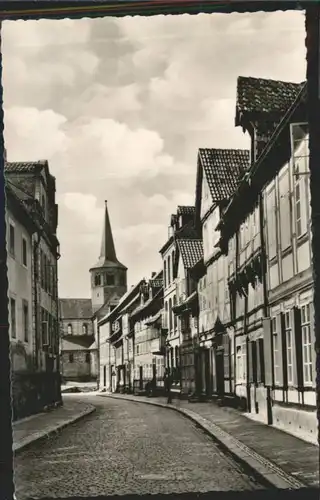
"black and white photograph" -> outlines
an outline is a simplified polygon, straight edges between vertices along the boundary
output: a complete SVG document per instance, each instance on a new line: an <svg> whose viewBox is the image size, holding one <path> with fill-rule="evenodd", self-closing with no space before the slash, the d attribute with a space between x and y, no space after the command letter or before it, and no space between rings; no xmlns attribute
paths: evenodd
<svg viewBox="0 0 320 500"><path fill-rule="evenodd" d="M312 176L311 145L316 152L320 119L320 101L310 112L309 79L319 80L319 57L306 55L319 36L320 8L317 1L318 28L306 29L306 12L298 4L295 10L163 15L110 16L55 19L1 20L1 36L6 269L11 399L14 496L16 500L99 496L204 494L211 492L245 493L258 500L260 492L297 490L310 491L319 488L319 444L317 410L317 332L320 314L314 296L320 297L319 278L314 266L320 251L318 204L315 193L320 181L314 152Z"/></svg>

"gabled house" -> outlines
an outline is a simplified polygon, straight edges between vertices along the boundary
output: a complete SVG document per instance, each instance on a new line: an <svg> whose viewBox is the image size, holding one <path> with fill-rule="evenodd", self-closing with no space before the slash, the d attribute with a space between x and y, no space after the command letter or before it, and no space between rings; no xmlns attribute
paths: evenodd
<svg viewBox="0 0 320 500"><path fill-rule="evenodd" d="M196 194L196 224L202 233L203 245L203 263L205 270L199 277L198 286L199 314L199 320L198 324L199 332L200 359L198 365L202 367L199 376L199 389L201 394L207 397L218 396L221 400L232 394L234 386L233 359L233 332L230 328L230 303L227 279L228 273L228 261L219 248L220 232L216 229L222 213L231 197L237 188L239 182L249 167L249 151L236 149L199 149L197 167Z"/></svg>
<svg viewBox="0 0 320 500"><path fill-rule="evenodd" d="M56 184L55 179L50 173L47 160L34 162L5 162L5 173L7 200L7 222L9 301L10 335L12 342L14 418L40 410L45 406L61 402L59 363L59 318L57 276L57 262L59 258L59 242L57 238L58 207L55 201ZM21 393L24 387L29 387L29 392ZM37 394L36 400L32 400L32 392Z"/></svg>
<svg viewBox="0 0 320 500"><path fill-rule="evenodd" d="M177 243L180 239L186 240L199 238L194 226L195 208L192 206L178 206L176 214L171 215L169 230L169 237L167 241L160 251L163 261L164 291L164 295L163 328L168 331L167 344L166 366L173 372L175 378L173 386L173 390L179 392L181 387L179 370L180 360L180 353L179 348L181 341L181 332L180 325L172 309L177 305L177 273L178 271L176 255L178 250ZM181 276L178 281L181 281L180 287L184 286L186 278ZM183 300L181 295L180 300Z"/></svg>
<svg viewBox="0 0 320 500"><path fill-rule="evenodd" d="M197 344L198 322L198 305L197 282L194 271L197 266L201 265L203 258L203 246L201 238L187 239L177 237L176 243L177 249L175 258L176 258L177 275L176 279L177 299L177 305L173 307L173 313L177 316L180 334L180 345L177 349L177 368L179 368L175 378L181 379L181 394L183 398L196 392L196 387L198 387L195 367L197 363L195 351L195 347ZM175 354L172 348L171 357Z"/></svg>
<svg viewBox="0 0 320 500"><path fill-rule="evenodd" d="M156 273L152 273L151 279L140 284L139 291L139 305L130 313L130 323L134 337L134 391L139 393L148 391L148 386L152 384L153 390L158 390L163 388L165 350L165 343L167 331L162 329L163 289L163 271Z"/></svg>
<svg viewBox="0 0 320 500"><path fill-rule="evenodd" d="M306 89L304 85L270 81L270 91L266 91L268 81L263 81L263 91L260 86L260 79L256 79L256 95L253 101L260 110L253 123L264 122L262 110L272 110L276 125L265 147L258 147L259 135L251 123L253 108L247 116L245 110L236 112L241 118L241 126L252 133L252 148L255 159L246 179L239 187L236 195L223 215L221 225L223 238L222 247L226 248L233 234L240 240L239 227L246 221L251 232L253 224L248 223L256 206L258 210L260 248L259 259L246 258L243 265L236 268L238 276L232 284L235 294L244 294L244 314L235 313L234 319L243 340L246 371L242 379L238 379L237 391L241 391L251 415L266 423L272 423L288 431L312 439L316 434L315 367L314 335L312 319L312 274L311 267L309 178L308 173L308 133L306 111ZM250 288L260 282L261 292L258 306L250 308ZM245 364L237 358L237 366ZM240 91L246 93L243 84ZM239 250L236 257L239 263ZM252 88L250 79L250 96Z"/></svg>

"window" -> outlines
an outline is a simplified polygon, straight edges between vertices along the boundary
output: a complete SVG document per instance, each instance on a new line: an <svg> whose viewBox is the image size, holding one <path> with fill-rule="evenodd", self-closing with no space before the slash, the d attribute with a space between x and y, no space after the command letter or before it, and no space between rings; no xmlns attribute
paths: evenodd
<svg viewBox="0 0 320 500"><path fill-rule="evenodd" d="M72 324L68 324L67 329L67 333L68 335L72 335Z"/></svg>
<svg viewBox="0 0 320 500"><path fill-rule="evenodd" d="M173 322L174 330L176 330L177 326L177 317L175 313L173 311ZM176 296L174 296L173 299L173 306L176 306Z"/></svg>
<svg viewBox="0 0 320 500"><path fill-rule="evenodd" d="M27 242L25 238L23 236L22 239L22 262L25 267L27 267Z"/></svg>
<svg viewBox="0 0 320 500"><path fill-rule="evenodd" d="M15 299L11 298L10 301L10 305L11 323L11 337L15 339L16 337L16 303Z"/></svg>
<svg viewBox="0 0 320 500"><path fill-rule="evenodd" d="M12 256L15 256L15 229L13 225L11 224L9 224L9 251Z"/></svg>
<svg viewBox="0 0 320 500"><path fill-rule="evenodd" d="M303 377L305 385L311 385L313 381L313 370L312 349L313 349L311 333L310 312L310 305L308 304L301 307L301 317L302 339L302 344L303 366Z"/></svg>
<svg viewBox="0 0 320 500"><path fill-rule="evenodd" d="M167 282L168 286L169 286L171 282L171 259L169 255L167 262L167 266L168 280L168 284Z"/></svg>
<svg viewBox="0 0 320 500"><path fill-rule="evenodd" d="M24 300L23 303L23 319L24 337L24 341L27 342L28 342L29 338L29 317L28 302L27 304Z"/></svg>
<svg viewBox="0 0 320 500"><path fill-rule="evenodd" d="M175 253L173 250L172 257L172 278L173 280L175 276L174 275L175 258Z"/></svg>
<svg viewBox="0 0 320 500"><path fill-rule="evenodd" d="M267 225L268 247L268 253L269 259L273 259L276 255L276 247L277 243L276 238L276 205L275 190L276 189L272 188L267 197L267 211L266 215L267 221Z"/></svg>
<svg viewBox="0 0 320 500"><path fill-rule="evenodd" d="M109 286L113 286L115 283L115 279L114 275L108 274L106 274L106 285Z"/></svg>
<svg viewBox="0 0 320 500"><path fill-rule="evenodd" d="M101 286L101 276L100 274L96 274L94 280L95 287L96 286Z"/></svg>
<svg viewBox="0 0 320 500"><path fill-rule="evenodd" d="M167 271L167 265L165 260L164 263L164 288L166 288L167 284L167 275L166 277Z"/></svg>
<svg viewBox="0 0 320 500"><path fill-rule="evenodd" d="M273 316L271 325L272 329L273 341L273 347L274 369L274 379L275 385L280 384L280 360L281 348L279 335L277 329L277 320L275 316L274 318Z"/></svg>
<svg viewBox="0 0 320 500"><path fill-rule="evenodd" d="M136 354L139 355L139 350L140 346L138 345L136 345Z"/></svg>
<svg viewBox="0 0 320 500"><path fill-rule="evenodd" d="M169 329L170 333L173 327L172 314L172 300L170 297L169 302Z"/></svg>
<svg viewBox="0 0 320 500"><path fill-rule="evenodd" d="M90 353L86 353L85 357L85 361L86 363L90 363Z"/></svg>
<svg viewBox="0 0 320 500"><path fill-rule="evenodd" d="M74 362L74 358L73 353L70 353L69 356L69 363L73 363Z"/></svg>
<svg viewBox="0 0 320 500"><path fill-rule="evenodd" d="M293 341L291 320L290 313L288 310L286 313L285 311L285 329L286 339L287 361L287 381L290 386L293 382L293 348L292 343Z"/></svg>
<svg viewBox="0 0 320 500"><path fill-rule="evenodd" d="M291 144L293 163L293 172L295 215L295 220L296 234L298 238L307 232L307 224L309 200L308 192L309 154L308 143L309 139L308 134L308 124L304 123L298 124L291 124L290 128L291 136Z"/></svg>
<svg viewBox="0 0 320 500"><path fill-rule="evenodd" d="M85 322L82 326L82 331L85 336L88 332L88 327L86 323Z"/></svg>

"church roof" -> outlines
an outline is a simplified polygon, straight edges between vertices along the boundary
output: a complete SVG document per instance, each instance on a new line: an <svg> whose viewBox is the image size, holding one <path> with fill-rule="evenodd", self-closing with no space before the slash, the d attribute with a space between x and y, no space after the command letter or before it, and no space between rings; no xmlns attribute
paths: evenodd
<svg viewBox="0 0 320 500"><path fill-rule="evenodd" d="M93 314L92 307L91 299L73 298L66 299L59 299L60 305L60 311L61 319L87 319L91 318Z"/></svg>
<svg viewBox="0 0 320 500"><path fill-rule="evenodd" d="M107 202L105 200L105 206L104 221L103 230L99 260L91 269L100 268L121 268L125 270L127 269L123 264L118 261L116 254L115 248L111 226L108 209Z"/></svg>

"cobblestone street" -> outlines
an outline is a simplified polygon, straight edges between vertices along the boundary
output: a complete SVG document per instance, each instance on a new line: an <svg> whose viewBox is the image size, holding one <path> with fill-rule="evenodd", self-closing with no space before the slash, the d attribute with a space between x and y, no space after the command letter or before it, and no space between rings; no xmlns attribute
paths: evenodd
<svg viewBox="0 0 320 500"><path fill-rule="evenodd" d="M215 490L228 491L253 490L263 488L252 478L248 477L234 461L220 450L211 439L188 420L172 411L142 404L100 397L87 397L86 401L90 402L97 407L97 411L84 419L63 429L60 434L39 442L20 452L15 459L15 479L17 500L31 498L99 495L161 493L203 492Z"/></svg>

